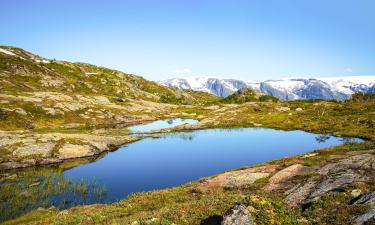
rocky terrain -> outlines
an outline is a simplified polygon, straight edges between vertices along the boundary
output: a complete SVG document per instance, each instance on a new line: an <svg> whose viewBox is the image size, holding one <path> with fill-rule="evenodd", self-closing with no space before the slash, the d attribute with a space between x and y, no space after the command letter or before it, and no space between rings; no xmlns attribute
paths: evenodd
<svg viewBox="0 0 375 225"><path fill-rule="evenodd" d="M375 76L351 76L353 77L311 78L288 78L280 80L254 81L245 81L233 79L225 79L209 77L176 78L167 80L161 81L159 83L166 86L182 89L188 89L208 92L222 97L226 97L241 89L248 88L276 97L284 101L300 99L329 99L344 100L350 98L351 95L358 92L370 93L374 93L375 89Z"/></svg>
<svg viewBox="0 0 375 225"><path fill-rule="evenodd" d="M301 155L276 160L219 174L180 186L163 190L138 193L116 203L79 206L64 210L40 208L13 220L5 221L6 224L227 224L375 224L374 188L375 184L375 96L370 94L355 94L349 99L341 102L318 100L281 102L274 98L249 89L244 89L226 98L219 98L207 93L166 87L134 75L81 63L73 63L46 59L17 48L1 46L0 51L0 183L0 200L15 196L14 208L21 207L23 197L34 201L33 196L38 194L39 180L35 180L35 174L43 174L49 182L54 176L45 174L41 165L56 164L53 168L59 173L65 169L87 162L88 158L99 156L104 152L114 150L125 144L139 140L141 136L132 136L128 126L156 120L176 117L198 119L198 123L181 125L176 127L149 132L147 134L216 128L265 127L286 130L301 130L322 134L332 134L343 137L360 137L366 141L358 143L348 143L334 148L324 149ZM50 182L48 189L67 187L71 183L60 178L55 182ZM73 190L86 190L79 183ZM23 179L28 182L14 182Z"/></svg>
<svg viewBox="0 0 375 225"><path fill-rule="evenodd" d="M6 224L26 223L31 224L49 224L59 220L64 224L75 224L79 223L100 224L118 223L123 224L223 224L227 225L242 224L373 224L375 220L374 190L375 184L375 147L373 143L366 143L349 144L328 149L324 149L305 154L273 161L252 167L243 168L199 180L179 187L137 194L114 204L106 205L100 204L76 207L68 210L59 211L53 208L34 211L16 220L7 222Z"/></svg>
<svg viewBox="0 0 375 225"><path fill-rule="evenodd" d="M18 48L0 46L0 133L0 168L16 168L34 165L60 162L66 159L91 156L115 149L122 145L136 140L136 137L128 137L129 131L125 128L130 125L143 123L159 119L180 116L185 117L177 109L186 105L199 105L218 98L206 93L177 90L165 87L137 76L87 64L52 60L46 59Z"/></svg>

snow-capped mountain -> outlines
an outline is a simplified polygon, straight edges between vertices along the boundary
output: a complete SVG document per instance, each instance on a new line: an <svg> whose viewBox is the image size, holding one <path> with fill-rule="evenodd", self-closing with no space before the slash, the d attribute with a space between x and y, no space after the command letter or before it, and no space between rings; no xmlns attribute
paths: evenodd
<svg viewBox="0 0 375 225"><path fill-rule="evenodd" d="M207 77L174 78L158 82L165 86L183 89L189 89L208 92L220 96L225 97L240 89L247 88L251 88L260 92L277 97L282 100L311 99L333 99L342 100L350 98L351 95L356 92L364 92L375 93L375 76L353 76L349 77L340 77L318 78L287 78L279 80L255 81L245 81L233 79L227 79Z"/></svg>

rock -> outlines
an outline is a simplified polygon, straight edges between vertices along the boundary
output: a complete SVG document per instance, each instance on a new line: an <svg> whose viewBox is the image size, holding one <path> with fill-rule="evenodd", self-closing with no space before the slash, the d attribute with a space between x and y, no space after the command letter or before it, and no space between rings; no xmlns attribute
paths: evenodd
<svg viewBox="0 0 375 225"><path fill-rule="evenodd" d="M10 169L19 168L26 167L29 165L20 162L8 161L10 162L6 162L0 163L0 169Z"/></svg>
<svg viewBox="0 0 375 225"><path fill-rule="evenodd" d="M59 102L54 105L55 108L58 108L64 111L65 112L72 111L76 111L81 110L86 108L87 106L81 104L76 102Z"/></svg>
<svg viewBox="0 0 375 225"><path fill-rule="evenodd" d="M17 108L13 111L16 113L23 116L27 116L27 112L21 108Z"/></svg>
<svg viewBox="0 0 375 225"><path fill-rule="evenodd" d="M244 205L237 205L231 210L230 214L224 217L222 223L220 224L225 225L251 225L255 224L254 221L254 220L249 211Z"/></svg>
<svg viewBox="0 0 375 225"><path fill-rule="evenodd" d="M13 151L13 155L21 157L29 156L34 155L40 155L43 157L50 155L55 145L54 143L34 143L32 144L27 144L23 146L19 147L15 150Z"/></svg>
<svg viewBox="0 0 375 225"><path fill-rule="evenodd" d="M94 153L89 145L85 145L69 144L64 144L58 151L58 158L61 159L77 158L81 157L90 156L94 155Z"/></svg>
<svg viewBox="0 0 375 225"><path fill-rule="evenodd" d="M251 184L253 184L256 180L270 176L269 175L269 173L264 173L258 172L252 173L248 173L244 172L246 173L240 173L234 174L226 179L224 183L223 184L224 187L239 187Z"/></svg>
<svg viewBox="0 0 375 225"><path fill-rule="evenodd" d="M121 97L115 97L114 100L120 102L124 102L127 100Z"/></svg>
<svg viewBox="0 0 375 225"><path fill-rule="evenodd" d="M206 188L214 186L229 187L241 187L252 184L257 180L269 176L269 174L275 170L276 166L265 166L261 167L255 168L250 168L242 170L227 172L219 175L213 178L207 179L202 182L201 188Z"/></svg>
<svg viewBox="0 0 375 225"><path fill-rule="evenodd" d="M73 129L83 127L85 126L85 124L77 123L67 123L69 124L65 124L59 127L66 129Z"/></svg>
<svg viewBox="0 0 375 225"><path fill-rule="evenodd" d="M56 87L64 85L64 82L60 80L54 80L50 78L42 80L40 82L42 86L47 87Z"/></svg>
<svg viewBox="0 0 375 225"><path fill-rule="evenodd" d="M355 189L350 192L351 197L356 198L360 196L362 191L359 189Z"/></svg>
<svg viewBox="0 0 375 225"><path fill-rule="evenodd" d="M305 155L301 156L301 159L304 159L312 157L318 155L318 153L309 153L307 154L303 154Z"/></svg>
<svg viewBox="0 0 375 225"><path fill-rule="evenodd" d="M350 204L365 204L374 205L375 207L375 191L368 193L361 196L357 199Z"/></svg>
<svg viewBox="0 0 375 225"><path fill-rule="evenodd" d="M276 111L281 112L285 112L290 111L290 108L288 107L276 107L276 109L275 107Z"/></svg>
<svg viewBox="0 0 375 225"><path fill-rule="evenodd" d="M353 218L353 224L358 225L362 225L367 224L368 221L374 219L375 219L375 191L366 194L360 197L351 204L365 204L370 206L370 208L364 213L360 215Z"/></svg>
<svg viewBox="0 0 375 225"><path fill-rule="evenodd" d="M300 164L294 164L280 171L279 171L269 179L269 182L265 187L266 190L271 190L284 188L289 180L293 177L299 174L307 172L310 172L311 168L304 166Z"/></svg>
<svg viewBox="0 0 375 225"><path fill-rule="evenodd" d="M329 158L332 159L341 159L345 158L345 155L330 155Z"/></svg>
<svg viewBox="0 0 375 225"><path fill-rule="evenodd" d="M299 184L289 190L285 192L286 196L284 200L285 203L290 207L295 207L303 203L306 198L308 198L308 197L317 184L317 181L316 181L312 179L307 182L308 183L303 184Z"/></svg>
<svg viewBox="0 0 375 225"><path fill-rule="evenodd" d="M295 111L303 111L303 109L301 108L296 108Z"/></svg>
<svg viewBox="0 0 375 225"><path fill-rule="evenodd" d="M339 174L335 174L331 175L320 183L312 193L309 198L312 199L321 196L326 193L333 190L340 188L345 185L350 183L362 181L366 181L367 179L366 177L359 174L353 171L350 170Z"/></svg>
<svg viewBox="0 0 375 225"><path fill-rule="evenodd" d="M203 109L208 110L217 110L221 107L217 105L213 105L211 106L206 107Z"/></svg>
<svg viewBox="0 0 375 225"><path fill-rule="evenodd" d="M55 116L56 115L64 115L64 112L62 110L53 108L46 107L42 107L42 108L46 113L46 114Z"/></svg>
<svg viewBox="0 0 375 225"><path fill-rule="evenodd" d="M31 197L31 195L28 191L24 191L18 194L22 197L26 197L25 198Z"/></svg>
<svg viewBox="0 0 375 225"><path fill-rule="evenodd" d="M367 153L363 154L363 153L359 155L355 155L348 158L342 160L337 163L331 163L324 166L320 169L317 171L321 174L325 175L329 173L336 173L341 171L345 171L350 169L359 170L357 169L367 170L371 170L372 168L372 164L375 163L375 155Z"/></svg>
<svg viewBox="0 0 375 225"><path fill-rule="evenodd" d="M110 104L110 101L108 100L109 99L103 96L95 96L93 97L96 104Z"/></svg>

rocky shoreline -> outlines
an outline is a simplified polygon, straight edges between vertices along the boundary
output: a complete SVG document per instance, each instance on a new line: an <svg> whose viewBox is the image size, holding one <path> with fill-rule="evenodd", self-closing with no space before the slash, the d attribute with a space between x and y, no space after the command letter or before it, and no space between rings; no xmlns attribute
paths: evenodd
<svg viewBox="0 0 375 225"><path fill-rule="evenodd" d="M139 140L139 137L131 136L125 136L102 134L80 134L58 133L57 132L49 133L19 132L2 132L0 134L0 147L7 149L7 156L3 152L2 161L0 164L0 169L9 169L22 168L31 166L58 163L62 163L63 161L77 158L90 157L109 151L115 150L123 145Z"/></svg>

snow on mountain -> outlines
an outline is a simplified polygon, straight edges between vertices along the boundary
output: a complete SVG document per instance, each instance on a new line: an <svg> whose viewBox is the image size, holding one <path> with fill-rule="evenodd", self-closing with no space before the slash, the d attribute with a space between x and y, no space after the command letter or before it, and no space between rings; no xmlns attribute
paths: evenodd
<svg viewBox="0 0 375 225"><path fill-rule="evenodd" d="M199 77L177 78L161 81L159 83L166 86L183 89L189 89L207 92L220 96L225 97L240 89L249 88L277 97L282 100L311 99L333 99L342 100L350 98L351 95L356 92L368 92L375 93L375 76L352 76L350 77L340 77L318 78L288 78L277 80L269 80L261 82L251 80L245 81L233 79L226 79L210 77Z"/></svg>
<svg viewBox="0 0 375 225"><path fill-rule="evenodd" d="M352 76L350 77L337 77L325 78L321 78L321 80L329 84L331 87L333 91L341 92L350 95L356 92L361 92L366 91L367 88L375 85L375 77L373 76Z"/></svg>

